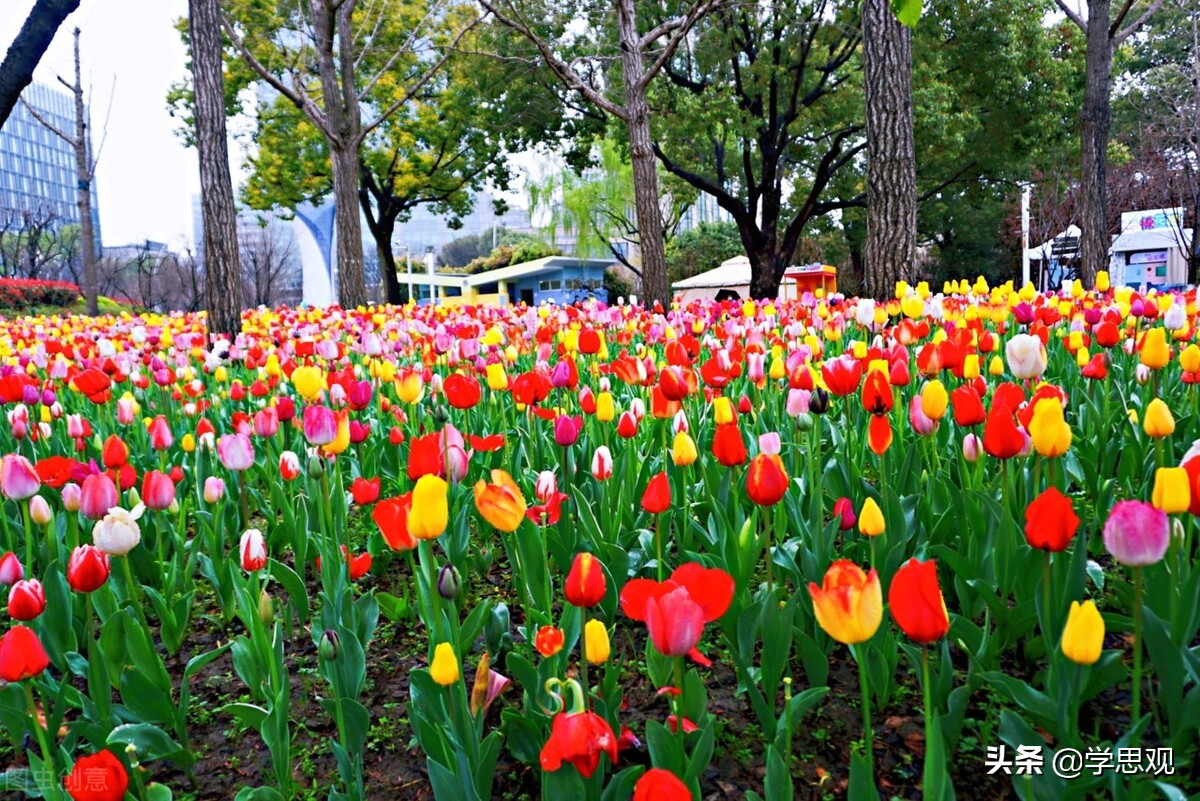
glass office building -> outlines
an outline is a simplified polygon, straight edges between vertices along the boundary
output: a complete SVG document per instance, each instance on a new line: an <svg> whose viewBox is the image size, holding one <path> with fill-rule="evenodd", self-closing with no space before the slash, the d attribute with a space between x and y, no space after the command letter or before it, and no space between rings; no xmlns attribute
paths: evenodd
<svg viewBox="0 0 1200 801"><path fill-rule="evenodd" d="M0 131L0 218L20 218L28 212L43 220L52 214L59 225L79 224L76 189L77 183L74 152L72 147L36 120L23 103L18 103ZM38 113L65 133L73 134L75 127L74 99L68 94L46 85L35 83L26 88L22 96ZM91 196L93 224L97 246L101 241L96 186L93 180Z"/></svg>

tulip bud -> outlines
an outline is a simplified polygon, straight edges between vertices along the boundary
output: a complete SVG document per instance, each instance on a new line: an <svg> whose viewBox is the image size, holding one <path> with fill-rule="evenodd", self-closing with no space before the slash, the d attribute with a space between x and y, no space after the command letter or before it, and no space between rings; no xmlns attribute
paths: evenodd
<svg viewBox="0 0 1200 801"><path fill-rule="evenodd" d="M336 631L329 629L323 631L318 644L318 654L321 659L327 661L336 660L340 653L340 638Z"/></svg>
<svg viewBox="0 0 1200 801"><path fill-rule="evenodd" d="M70 513L77 512L80 508L82 495L80 487L76 484L72 483L67 483L61 490L62 499L64 510Z"/></svg>
<svg viewBox="0 0 1200 801"><path fill-rule="evenodd" d="M310 478L319 478L325 473L325 464L323 459L319 456L314 454L310 454L307 461L307 472Z"/></svg>
<svg viewBox="0 0 1200 801"><path fill-rule="evenodd" d="M448 564L440 569L436 583L438 591L442 598L452 601L456 598L461 589L461 575L455 566Z"/></svg>
<svg viewBox="0 0 1200 801"><path fill-rule="evenodd" d="M260 620L263 624L268 626L272 624L274 620L274 604L270 595L264 589L260 593L258 604L258 615Z"/></svg>
<svg viewBox="0 0 1200 801"><path fill-rule="evenodd" d="M33 522L40 526L48 526L53 520L53 513L47 501L41 495L37 495L30 499L30 515Z"/></svg>
<svg viewBox="0 0 1200 801"><path fill-rule="evenodd" d="M795 419L797 429L802 432L809 432L813 427L815 422L812 416L809 412L800 412Z"/></svg>
<svg viewBox="0 0 1200 801"><path fill-rule="evenodd" d="M448 408L441 404L436 404L432 410L432 416L439 426L444 426L450 419Z"/></svg>
<svg viewBox="0 0 1200 801"><path fill-rule="evenodd" d="M809 410L812 414L821 415L825 414L829 406L829 395L827 391L821 388L818 388L813 391L809 401Z"/></svg>

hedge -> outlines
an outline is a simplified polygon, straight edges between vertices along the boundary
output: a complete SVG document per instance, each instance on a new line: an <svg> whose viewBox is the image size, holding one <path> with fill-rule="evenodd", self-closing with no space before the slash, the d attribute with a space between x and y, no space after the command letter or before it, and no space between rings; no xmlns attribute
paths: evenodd
<svg viewBox="0 0 1200 801"><path fill-rule="evenodd" d="M71 306L78 302L81 292L78 286L70 282L9 278L0 278L0 307L9 308L25 308L37 306Z"/></svg>

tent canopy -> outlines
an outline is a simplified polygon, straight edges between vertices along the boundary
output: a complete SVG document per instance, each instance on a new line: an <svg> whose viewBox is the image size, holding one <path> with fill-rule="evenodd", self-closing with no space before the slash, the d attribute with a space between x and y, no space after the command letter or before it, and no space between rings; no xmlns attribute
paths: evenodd
<svg viewBox="0 0 1200 801"><path fill-rule="evenodd" d="M1027 249L1026 253L1029 259L1035 261L1050 260L1053 256L1053 248L1056 241L1072 238L1078 240L1083 231L1077 226L1073 224L1067 227L1063 232L1047 241L1037 247Z"/></svg>
<svg viewBox="0 0 1200 801"><path fill-rule="evenodd" d="M672 284L673 290L681 290L748 286L751 281L751 267L748 257L743 255L731 258L715 268ZM784 278L784 283L795 283L790 279Z"/></svg>

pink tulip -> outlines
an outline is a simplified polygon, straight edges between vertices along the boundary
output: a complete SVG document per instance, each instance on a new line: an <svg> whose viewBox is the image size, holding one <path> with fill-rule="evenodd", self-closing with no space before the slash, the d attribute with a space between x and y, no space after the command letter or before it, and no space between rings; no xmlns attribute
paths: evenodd
<svg viewBox="0 0 1200 801"><path fill-rule="evenodd" d="M576 442L579 434L579 429L575 421L570 417L566 415L560 415L555 419L554 428L554 434L556 443L563 447L568 447Z"/></svg>
<svg viewBox="0 0 1200 801"><path fill-rule="evenodd" d="M911 400L909 408L909 421L915 433L919 436L928 436L933 434L938 428L938 423L927 416L924 412L922 406L922 401L919 396L915 396Z"/></svg>
<svg viewBox="0 0 1200 801"><path fill-rule="evenodd" d="M1103 537L1106 548L1118 562L1131 567L1149 566L1158 562L1163 558L1169 544L1169 524L1167 515L1149 503L1135 500L1125 500L1114 505L1104 526Z"/></svg>
<svg viewBox="0 0 1200 801"><path fill-rule="evenodd" d="M172 445L174 441L173 433L165 416L159 415L153 419L148 429L151 448L157 451L161 451L169 449Z"/></svg>
<svg viewBox="0 0 1200 801"><path fill-rule="evenodd" d="M40 488L41 484L40 479L32 464L23 456L19 454L7 454L0 461L0 492L6 497L13 500L23 500L34 496Z"/></svg>
<svg viewBox="0 0 1200 801"><path fill-rule="evenodd" d="M0 586L9 587L24 578L24 569L19 559L14 552L9 551L0 556Z"/></svg>
<svg viewBox="0 0 1200 801"><path fill-rule="evenodd" d="M220 478L213 476L209 476L205 481L203 488L203 496L205 501L210 504L214 504L221 500L225 492L225 482Z"/></svg>
<svg viewBox="0 0 1200 801"><path fill-rule="evenodd" d="M241 472L249 469L254 463L254 451L252 442L247 435L239 433L223 435L219 440L217 447L219 460L228 469L235 472Z"/></svg>
<svg viewBox="0 0 1200 801"><path fill-rule="evenodd" d="M337 419L331 408L321 405L313 405L305 408L303 414L303 429L304 435L309 444L319 447L333 442L337 435Z"/></svg>
<svg viewBox="0 0 1200 801"><path fill-rule="evenodd" d="M273 407L266 407L255 414L253 421L253 431L256 436L267 438L274 437L278 431L279 427L279 419L277 410Z"/></svg>

